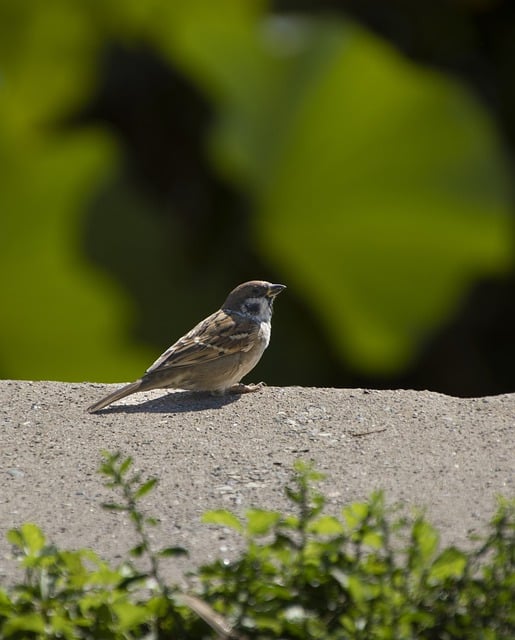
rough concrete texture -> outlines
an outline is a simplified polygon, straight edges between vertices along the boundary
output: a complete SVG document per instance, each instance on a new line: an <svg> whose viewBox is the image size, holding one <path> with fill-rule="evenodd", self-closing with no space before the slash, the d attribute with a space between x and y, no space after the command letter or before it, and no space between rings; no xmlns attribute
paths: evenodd
<svg viewBox="0 0 515 640"><path fill-rule="evenodd" d="M265 388L260 392L241 396L217 397L181 392L156 391L132 395L98 415L88 415L85 408L115 386L50 382L4 381L0 383L0 582L11 582L21 576L5 536L8 529L29 521L41 526L49 539L65 548L91 547L104 558L118 562L134 542L131 525L125 513L103 511L100 503L114 499L97 472L102 449L131 455L145 476L159 476L159 486L145 498L145 513L159 517L160 525L151 531L155 546L184 545L191 551L189 560L167 561L165 571L169 579L180 582L183 571L219 556L232 558L240 543L233 533L200 523L201 514L208 509L228 508L242 515L247 507L288 508L283 491L295 459L311 460L328 476L322 487L328 498L327 512L337 513L341 506L367 497L374 489L383 488L389 503L402 502L408 507L427 507L428 518L440 529L443 544L467 545L468 533L481 533L496 509L496 495L515 496L515 394L476 399L459 399L428 392L297 388Z"/></svg>

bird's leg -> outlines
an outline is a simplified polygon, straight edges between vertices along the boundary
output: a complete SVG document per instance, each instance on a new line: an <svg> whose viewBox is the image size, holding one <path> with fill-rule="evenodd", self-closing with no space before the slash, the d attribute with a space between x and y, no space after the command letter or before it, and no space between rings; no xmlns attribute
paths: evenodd
<svg viewBox="0 0 515 640"><path fill-rule="evenodd" d="M262 388L267 385L263 382L255 384L248 384L238 383L234 385L227 390L228 393L237 394L251 393L256 392L262 389Z"/></svg>

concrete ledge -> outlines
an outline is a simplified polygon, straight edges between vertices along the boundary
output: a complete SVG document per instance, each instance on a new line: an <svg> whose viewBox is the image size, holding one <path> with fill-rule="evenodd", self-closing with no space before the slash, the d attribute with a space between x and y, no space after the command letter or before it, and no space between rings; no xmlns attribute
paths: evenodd
<svg viewBox="0 0 515 640"><path fill-rule="evenodd" d="M313 460L317 468L327 474L324 490L329 499L328 512L335 512L346 503L364 498L377 488L384 488L388 501L426 507L429 518L441 531L444 543L466 544L468 533L480 533L496 508L495 495L515 496L515 394L477 399L457 399L430 392L292 388L265 388L263 392L228 398L159 391L135 394L97 415L86 414L86 407L108 390L106 385L48 382L0 381L0 475L0 579L11 581L17 569L4 535L8 529L28 521L38 523L52 541L65 548L91 547L105 558L119 560L133 542L131 525L123 513L104 512L100 504L113 498L97 472L101 450L117 451L132 457L145 476L158 476L161 482L147 500L147 512L160 518L161 526L152 531L156 546L185 545L191 552L190 560L170 563L167 577L179 581L182 571L220 555L232 556L239 543L229 532L199 524L201 515L207 509L226 508L242 513L249 506L284 509L283 488L295 459Z"/></svg>

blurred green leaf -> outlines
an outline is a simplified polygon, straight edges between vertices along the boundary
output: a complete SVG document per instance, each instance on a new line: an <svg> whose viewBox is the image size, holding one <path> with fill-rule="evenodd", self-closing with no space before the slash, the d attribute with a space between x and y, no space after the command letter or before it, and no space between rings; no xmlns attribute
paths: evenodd
<svg viewBox="0 0 515 640"><path fill-rule="evenodd" d="M128 456L128 457L124 459L122 463L120 464L119 471L118 471L121 476L123 476L133 464L133 460L132 457ZM119 457L113 459L113 461L118 459Z"/></svg>
<svg viewBox="0 0 515 640"><path fill-rule="evenodd" d="M204 513L202 517L202 522L206 524L212 524L227 527L242 533L244 529L239 519L232 513L226 510L212 510Z"/></svg>
<svg viewBox="0 0 515 640"><path fill-rule="evenodd" d="M315 520L310 524L309 531L318 535L327 535L332 536L341 534L344 530L342 523L336 518L332 516L321 516Z"/></svg>
<svg viewBox="0 0 515 640"><path fill-rule="evenodd" d="M22 615L9 617L3 625L2 629L3 637L7 638L12 637L26 637L23 632L41 634L41 638L45 632L45 623L42 615L38 613L30 613Z"/></svg>
<svg viewBox="0 0 515 640"><path fill-rule="evenodd" d="M381 532L372 530L367 532L363 537L363 544L374 549L379 549L383 546L384 542Z"/></svg>
<svg viewBox="0 0 515 640"><path fill-rule="evenodd" d="M247 521L246 526L248 535L253 536L259 536L266 535L278 523L281 518L281 514L276 512L259 509L251 509L246 512L246 519Z"/></svg>
<svg viewBox="0 0 515 640"><path fill-rule="evenodd" d="M172 546L174 547L169 547L161 549L157 552L157 556L168 557L177 557L188 556L189 554L188 550L183 547L177 546Z"/></svg>
<svg viewBox="0 0 515 640"><path fill-rule="evenodd" d="M325 324L337 349L358 368L387 372L404 367L430 332L454 312L476 278L507 270L513 255L512 226L507 171L495 132L485 112L458 84L408 63L385 44L355 28L346 27L326 42L313 43L318 60L317 72L305 77L303 96L283 135L283 146L270 173L256 226L264 253L290 274L288 278Z"/></svg>
<svg viewBox="0 0 515 640"><path fill-rule="evenodd" d="M467 555L462 551L453 547L450 547L442 552L435 561L432 566L429 575L429 582L439 583L449 578L458 578L462 576L467 564Z"/></svg>
<svg viewBox="0 0 515 640"><path fill-rule="evenodd" d="M415 546L416 553L421 557L425 564L431 560L437 550L439 542L439 535L432 525L421 519L417 519L413 525L412 532L413 541Z"/></svg>
<svg viewBox="0 0 515 640"><path fill-rule="evenodd" d="M143 544L139 544L130 549L130 555L134 557L141 557L147 550L146 546Z"/></svg>
<svg viewBox="0 0 515 640"><path fill-rule="evenodd" d="M127 511L128 509L125 505L117 503L102 503L102 508L113 511Z"/></svg>
<svg viewBox="0 0 515 640"><path fill-rule="evenodd" d="M114 612L118 618L119 630L124 631L136 628L150 618L150 614L146 606L133 604L124 600L123 602L115 603L112 606Z"/></svg>
<svg viewBox="0 0 515 640"><path fill-rule="evenodd" d="M32 523L23 523L19 529L13 529L8 531L7 536L8 541L23 550L26 555L36 555L42 550L45 545L45 537L40 528L36 525Z"/></svg>
<svg viewBox="0 0 515 640"><path fill-rule="evenodd" d="M3 298L0 338L1 364L10 377L79 380L99 378L99 363L107 379L119 379L123 370L138 371L146 350L131 347L125 338L131 319L130 304L106 277L86 263L81 248L81 225L95 191L114 175L118 156L113 140L100 129L67 130L56 126L60 119L68 116L87 99L94 87L98 49L102 41L94 17L94 8L85 3L53 0L47 3L1 3L0 8L0 190L0 280Z"/></svg>
<svg viewBox="0 0 515 640"><path fill-rule="evenodd" d="M158 482L158 478L152 478L147 481L135 491L134 496L135 499L139 499L151 491L152 491Z"/></svg>
<svg viewBox="0 0 515 640"><path fill-rule="evenodd" d="M369 514L370 510L368 504L364 503L353 503L342 510L343 518L349 529L353 529L357 528L362 525L364 521Z"/></svg>
<svg viewBox="0 0 515 640"><path fill-rule="evenodd" d="M476 279L505 271L514 262L508 172L497 134L484 108L458 83L408 62L384 42L349 23L316 21L299 18L255 15L261 3L236 3L225 0L223 13L205 1L181 3L174 10L168 49L219 105L219 118L213 133L211 150L219 170L252 193L258 209L254 227L263 255L287 274L286 278L319 316L341 355L363 370L390 372L405 367L427 335L455 311ZM200 15L210 15L211 20L200 20Z"/></svg>
<svg viewBox="0 0 515 640"><path fill-rule="evenodd" d="M66 0L51 0L43 4L22 0L16 3L0 2L0 55L1 59L0 112L4 124L12 137L23 135L26 143L41 134L41 130L31 128L46 123L53 123L79 105L91 89L95 80L95 50L99 43L98 34L91 19L91 13L84 3L77 2L71 3Z"/></svg>
<svg viewBox="0 0 515 640"><path fill-rule="evenodd" d="M106 378L117 378L127 365L137 371L137 353L125 344L120 322L131 317L128 305L110 283L81 260L78 236L85 198L95 184L99 184L112 169L114 149L103 133L90 131L37 142L29 155L13 151L10 161L11 170L0 172L0 208L4 213L0 221L0 271L2 275L3 306L0 345L2 364L12 376L21 378L92 379L98 376L98 362L102 362Z"/></svg>

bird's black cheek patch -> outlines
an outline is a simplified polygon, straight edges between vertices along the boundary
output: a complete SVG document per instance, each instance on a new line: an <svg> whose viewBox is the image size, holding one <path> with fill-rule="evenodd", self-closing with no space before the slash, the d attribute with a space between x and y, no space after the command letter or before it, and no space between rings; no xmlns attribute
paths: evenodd
<svg viewBox="0 0 515 640"><path fill-rule="evenodd" d="M261 307L259 303L246 303L245 307L248 313L251 314L256 315L260 313Z"/></svg>

